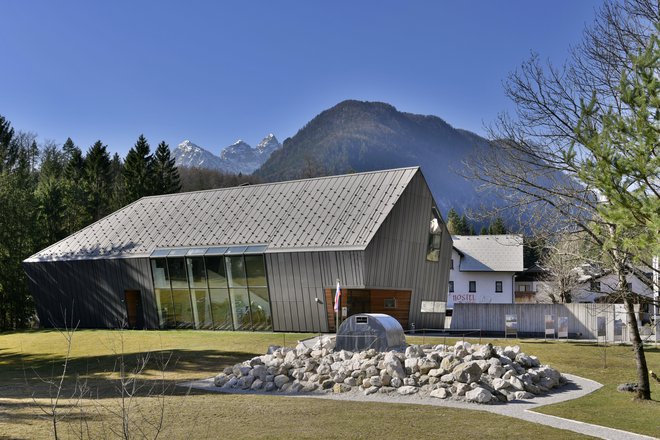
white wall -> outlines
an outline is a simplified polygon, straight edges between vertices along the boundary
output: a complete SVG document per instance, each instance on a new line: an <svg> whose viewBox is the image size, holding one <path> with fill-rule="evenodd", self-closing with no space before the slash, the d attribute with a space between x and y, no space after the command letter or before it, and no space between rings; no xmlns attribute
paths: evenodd
<svg viewBox="0 0 660 440"><path fill-rule="evenodd" d="M596 281L600 282L600 293L591 291L591 283L589 282L583 283L574 290L573 294L575 302L592 302L598 297L616 291L617 275L611 274L599 278ZM635 275L627 275L626 278L628 283L632 283L632 292L651 298L653 297L653 291L639 280Z"/></svg>
<svg viewBox="0 0 660 440"><path fill-rule="evenodd" d="M591 282L582 283L572 291L572 301L577 303L580 302L593 302L599 297L614 291L616 287L617 276L611 274L596 280L601 282L601 292L590 292ZM550 293L554 293L558 300L559 295L552 283L544 281L521 281L516 283L516 289L519 290L521 285L528 285L528 290L530 289L536 292L536 303L552 303ZM632 288L633 292L649 297L653 297L653 291L644 284L634 275L628 275L627 278L628 283L632 283Z"/></svg>
<svg viewBox="0 0 660 440"><path fill-rule="evenodd" d="M509 304L513 302L513 286L512 277L515 272L477 272L459 271L460 255L453 249L452 256L454 269L450 270L449 280L454 282L454 292L449 292L447 298L447 308L452 308L454 303L490 303ZM496 281L502 281L502 293L495 293ZM469 292L469 281L476 281L476 292Z"/></svg>

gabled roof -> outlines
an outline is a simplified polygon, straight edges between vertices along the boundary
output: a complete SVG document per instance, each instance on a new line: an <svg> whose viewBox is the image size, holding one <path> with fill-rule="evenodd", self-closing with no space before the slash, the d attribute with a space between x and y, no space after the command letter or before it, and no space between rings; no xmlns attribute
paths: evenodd
<svg viewBox="0 0 660 440"><path fill-rule="evenodd" d="M228 188L150 197L145 197L119 210L32 256L24 261L68 260L125 257L142 257L150 255L156 248L171 247L259 244L267 245L267 252L323 250L364 250L415 174L419 172L419 167L397 169Z"/></svg>
<svg viewBox="0 0 660 440"><path fill-rule="evenodd" d="M461 256L459 271L490 271L515 272L523 270L523 237L520 235L490 235L474 236L452 235L453 246Z"/></svg>

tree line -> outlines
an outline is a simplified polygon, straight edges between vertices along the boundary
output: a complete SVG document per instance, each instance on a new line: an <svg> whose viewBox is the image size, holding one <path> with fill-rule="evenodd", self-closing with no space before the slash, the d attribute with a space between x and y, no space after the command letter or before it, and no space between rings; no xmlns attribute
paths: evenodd
<svg viewBox="0 0 660 440"><path fill-rule="evenodd" d="M447 214L447 220L446 224L449 232L453 235L477 235L476 233L475 224L467 218L465 214L459 216L458 212L452 207ZM501 235L509 233L509 232L503 219L498 216L487 225L482 226L478 235Z"/></svg>
<svg viewBox="0 0 660 440"><path fill-rule="evenodd" d="M33 315L33 305L26 283L21 263L27 257L120 208L144 196L175 193L181 190L180 175L167 143L161 141L153 153L146 138L142 134L123 160L117 153L111 156L106 145L99 139L84 152L70 137L61 147L49 140L39 146L34 133L15 131L9 120L0 114L0 228L0 329L25 327Z"/></svg>

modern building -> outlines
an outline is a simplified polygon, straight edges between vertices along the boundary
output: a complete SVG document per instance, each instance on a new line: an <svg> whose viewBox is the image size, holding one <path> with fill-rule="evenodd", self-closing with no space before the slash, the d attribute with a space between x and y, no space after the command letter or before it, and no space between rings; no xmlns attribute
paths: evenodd
<svg viewBox="0 0 660 440"><path fill-rule="evenodd" d="M523 270L523 239L521 235L488 235L476 236L452 235L453 245L448 286L448 300L447 307L451 309L455 303L487 303L506 304L515 302L514 287L514 279L516 272Z"/></svg>
<svg viewBox="0 0 660 440"><path fill-rule="evenodd" d="M451 246L451 239L419 167L407 168L142 198L23 261L42 326L59 326L75 321L80 327L185 328L334 332L333 299L338 279L341 286L341 311L344 316L367 312L392 314L404 327L443 327Z"/></svg>

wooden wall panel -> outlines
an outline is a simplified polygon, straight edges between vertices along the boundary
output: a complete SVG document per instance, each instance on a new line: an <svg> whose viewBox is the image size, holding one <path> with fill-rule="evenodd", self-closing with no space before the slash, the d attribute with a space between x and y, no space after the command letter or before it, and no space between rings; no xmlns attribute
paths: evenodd
<svg viewBox="0 0 660 440"><path fill-rule="evenodd" d="M371 305L370 303L372 313L383 313L391 316L398 320L404 329L408 328L409 320L411 293L410 291L373 290L371 290ZM385 299L394 298L397 306L393 309L384 307Z"/></svg>

